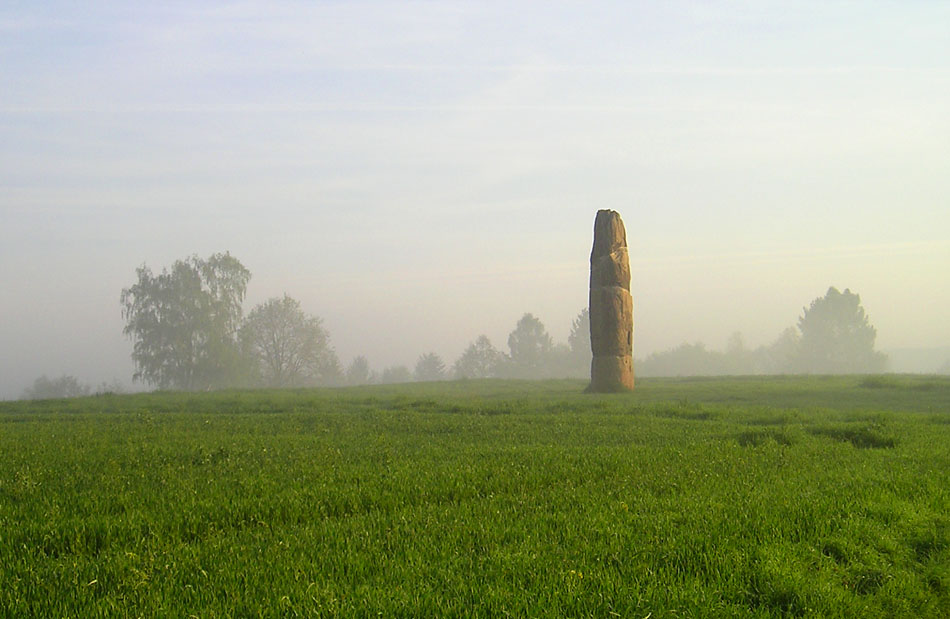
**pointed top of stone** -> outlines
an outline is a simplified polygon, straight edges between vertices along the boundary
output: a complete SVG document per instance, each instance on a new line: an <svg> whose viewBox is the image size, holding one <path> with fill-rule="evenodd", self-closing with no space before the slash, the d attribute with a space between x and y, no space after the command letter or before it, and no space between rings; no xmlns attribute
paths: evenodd
<svg viewBox="0 0 950 619"><path fill-rule="evenodd" d="M612 210L603 209L597 211L594 227L594 242L592 250L592 258L607 255L621 248L627 248L625 228L619 213Z"/></svg>

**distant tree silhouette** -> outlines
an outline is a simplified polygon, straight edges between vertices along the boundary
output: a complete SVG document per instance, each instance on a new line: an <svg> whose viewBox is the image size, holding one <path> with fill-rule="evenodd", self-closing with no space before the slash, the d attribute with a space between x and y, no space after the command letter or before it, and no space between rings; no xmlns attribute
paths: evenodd
<svg viewBox="0 0 950 619"><path fill-rule="evenodd" d="M122 290L120 300L126 325L123 331L133 342L132 358L136 368L133 378L164 388L194 390L233 384L241 361L236 335L242 319L242 303L250 273L238 260L227 253L217 253L205 260L195 256L175 262L170 270L164 269L157 275L144 265L137 270L137 283Z"/></svg>
<svg viewBox="0 0 950 619"><path fill-rule="evenodd" d="M345 374L346 383L350 385L359 385L368 384L371 380L372 376L369 363L365 356L356 356L347 368Z"/></svg>
<svg viewBox="0 0 950 619"><path fill-rule="evenodd" d="M23 399L47 399L77 397L89 395L91 389L87 384L80 383L74 376L64 375L57 378L51 379L44 375L35 380L32 386L24 390Z"/></svg>
<svg viewBox="0 0 950 619"><path fill-rule="evenodd" d="M239 332L243 349L250 359L253 369L261 384L272 387L295 386L309 384L331 384L339 381L341 374L340 364L329 342L329 334L318 317L307 315L301 308L299 302L285 294L282 298L272 298L254 308L248 315Z"/></svg>
<svg viewBox="0 0 950 619"><path fill-rule="evenodd" d="M870 323L860 301L860 296L846 289L843 293L831 286L824 297L815 298L808 308L803 308L803 313L798 322L801 337L796 364L796 370L811 373L862 373L883 371L886 365L886 356L874 350L876 330Z"/></svg>
<svg viewBox="0 0 950 619"><path fill-rule="evenodd" d="M384 369L378 381L383 384L406 383L412 381L412 374L406 365L399 365L397 366L392 366Z"/></svg>
<svg viewBox="0 0 950 619"><path fill-rule="evenodd" d="M445 379L445 365L440 356L434 352L430 352L420 356L416 363L413 375L415 380L422 382L439 381Z"/></svg>
<svg viewBox="0 0 950 619"><path fill-rule="evenodd" d="M800 334L796 328L790 326L785 329L771 345L762 348L760 354L759 369L760 373L773 374L789 373L795 371L800 345Z"/></svg>
<svg viewBox="0 0 950 619"><path fill-rule="evenodd" d="M550 361L550 355L554 345L551 337L541 321L530 313L525 313L518 322L514 331L509 334L508 341L510 356L516 374L526 377L533 377L539 375L544 365Z"/></svg>
<svg viewBox="0 0 950 619"><path fill-rule="evenodd" d="M736 331L730 335L727 344L726 352L723 356L723 373L730 375L747 375L754 373L755 361L755 353L746 347L744 338L741 332Z"/></svg>
<svg viewBox="0 0 950 619"><path fill-rule="evenodd" d="M480 335L474 342L470 344L453 365L453 373L458 378L484 378L496 376L497 367L503 356L500 352L495 349L486 335Z"/></svg>
<svg viewBox="0 0 950 619"><path fill-rule="evenodd" d="M585 308L573 319L571 330L568 337L568 345L570 349L571 369L583 377L589 375L592 357L590 334L590 324L589 309Z"/></svg>
<svg viewBox="0 0 950 619"><path fill-rule="evenodd" d="M703 343L698 342L693 344L685 343L667 351L655 352L637 364L639 374L643 376L701 376L722 375L727 373L724 353L716 351L707 350Z"/></svg>

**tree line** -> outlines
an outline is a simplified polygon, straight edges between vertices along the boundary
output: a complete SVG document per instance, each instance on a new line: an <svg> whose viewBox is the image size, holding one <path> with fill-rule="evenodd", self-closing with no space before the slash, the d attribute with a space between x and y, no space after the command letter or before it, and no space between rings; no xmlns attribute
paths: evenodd
<svg viewBox="0 0 950 619"><path fill-rule="evenodd" d="M589 375L591 357L587 308L574 319L568 343L555 343L540 320L529 313L524 314L508 337L508 351L500 350L494 346L487 335L479 335L450 366L435 352L424 353L417 359L414 369L402 365L386 368L380 374L372 370L365 356L357 356L345 371L343 384L355 385L362 384L474 379L485 378L512 378L531 379L577 377L585 377Z"/></svg>
<svg viewBox="0 0 950 619"><path fill-rule="evenodd" d="M146 265L137 269L137 283L123 290L120 299L126 324L123 332L133 341L134 379L162 389L196 390L240 386L285 387L350 385L475 378L525 378L588 377L591 358L588 309L582 309L573 321L567 343L555 343L542 322L529 312L523 315L509 335L506 350L497 349L486 335L477 336L450 366L435 352L422 353L413 368L399 365L374 372L366 356L358 356L344 368L330 343L330 336L320 318L305 313L297 300L287 295L262 302L244 317L242 305L251 272L227 252L204 259L193 256L155 274ZM884 371L887 357L874 349L876 335L857 294L832 288L805 307L796 327L785 329L771 345L747 348L740 333L733 334L724 352L707 350L702 343L686 344L637 360L637 373L642 376L808 373L870 373Z"/></svg>
<svg viewBox="0 0 950 619"><path fill-rule="evenodd" d="M50 378L45 374L35 379L32 385L23 390L22 399L46 399L79 397L91 395L117 394L125 391L124 387L118 379L111 382L102 382L94 388L89 384L80 381L73 376L64 374L58 377Z"/></svg>
<svg viewBox="0 0 950 619"><path fill-rule="evenodd" d="M707 350L702 343L684 343L672 349L654 353L637 363L637 373L642 376L746 375L751 374L855 374L884 372L887 367L887 356L875 349L876 330L870 323L858 295L847 289L842 292L831 286L824 296L814 299L809 306L804 308L796 326L786 328L771 344L754 348L746 347L741 333L736 332L730 337L725 351Z"/></svg>
<svg viewBox="0 0 950 619"><path fill-rule="evenodd" d="M366 356L359 356L343 368L321 319L303 311L298 301L288 295L267 300L244 315L242 306L251 272L229 253L217 253L204 260L194 255L156 273L144 265L136 270L137 282L121 291L120 300L125 326L123 332L132 340L133 379L161 389L200 390L230 387L289 387L349 385L489 377L536 378L588 375L590 359L589 323L586 309L577 314L567 344L555 344L541 321L531 314L524 314L508 337L508 352L496 349L485 334L476 338L450 367L435 352L422 353L412 370L406 366L391 366L380 372L373 371Z"/></svg>
<svg viewBox="0 0 950 619"><path fill-rule="evenodd" d="M136 283L120 292L125 335L132 340L133 379L161 389L201 390L231 387L287 387L332 386L487 378L588 378L591 359L589 315L585 307L574 317L567 343L555 343L542 322L529 312L523 315L508 336L506 350L497 349L486 335L478 335L450 365L434 352L421 354L412 368L400 364L376 371L362 354L343 367L321 319L305 312L298 301L287 294L266 300L245 315L242 308L251 272L229 253L216 253L205 260L194 255L156 273L144 265L136 269ZM872 373L884 371L888 359L874 348L876 335L857 294L832 288L804 308L796 326L785 329L770 345L748 348L739 332L731 336L725 351L708 350L702 343L685 343L634 362L639 376L733 375L799 373ZM69 375L53 379L42 376L23 393L26 398L86 396L93 390ZM95 393L120 392L121 384L100 385Z"/></svg>

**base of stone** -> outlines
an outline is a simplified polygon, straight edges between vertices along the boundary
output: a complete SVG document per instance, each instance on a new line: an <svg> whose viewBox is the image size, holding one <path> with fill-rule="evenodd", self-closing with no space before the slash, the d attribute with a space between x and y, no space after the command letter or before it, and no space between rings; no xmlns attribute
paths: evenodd
<svg viewBox="0 0 950 619"><path fill-rule="evenodd" d="M597 356L592 358L591 371L591 382L586 391L593 393L601 393L629 391L634 389L634 381L633 362L631 356Z"/></svg>

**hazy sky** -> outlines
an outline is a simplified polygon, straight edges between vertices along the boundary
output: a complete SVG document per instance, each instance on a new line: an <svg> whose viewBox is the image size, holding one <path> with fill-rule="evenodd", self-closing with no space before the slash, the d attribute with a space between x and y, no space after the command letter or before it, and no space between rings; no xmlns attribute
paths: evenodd
<svg viewBox="0 0 950 619"><path fill-rule="evenodd" d="M557 340L565 340L573 317L585 306L592 227L597 208L617 209L625 220L631 251L637 357L688 341L722 349L730 333L741 330L750 346L770 342L831 285L858 292L878 332L879 348L950 346L950 2L466 2L120 2L3 2L0 6L0 397L15 397L39 375L72 374L84 381L131 380L130 343L122 335L119 295L143 262L156 270L186 256L229 250L252 271L246 308L285 291L324 320L343 363L365 353L374 368L413 362L430 349L450 361L483 332L501 349L522 313L534 312Z"/></svg>

